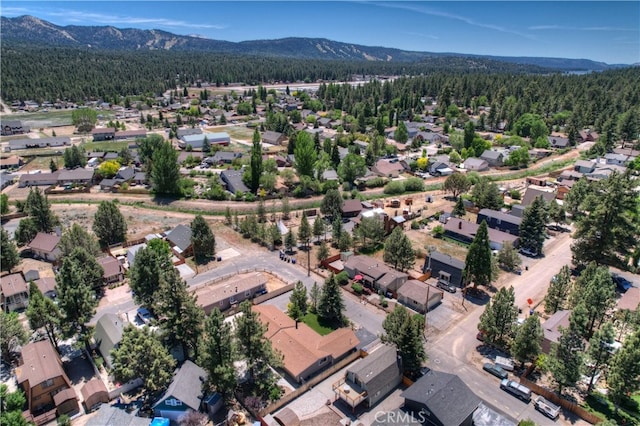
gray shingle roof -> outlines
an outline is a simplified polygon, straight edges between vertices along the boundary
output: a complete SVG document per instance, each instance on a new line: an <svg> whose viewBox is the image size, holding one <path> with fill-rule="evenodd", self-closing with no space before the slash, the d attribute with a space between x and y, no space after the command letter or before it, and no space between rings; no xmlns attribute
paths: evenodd
<svg viewBox="0 0 640 426"><path fill-rule="evenodd" d="M187 360L177 371L172 382L165 393L154 406L155 407L170 397L180 400L183 404L196 411L199 409L202 395L202 381L206 379L207 373L200 367L195 364L191 361Z"/></svg>
<svg viewBox="0 0 640 426"><path fill-rule="evenodd" d="M373 395L396 377L398 377L401 373L400 361L394 346L386 345L376 350L367 357L362 359L347 371L354 373L363 383L369 395Z"/></svg>
<svg viewBox="0 0 640 426"><path fill-rule="evenodd" d="M471 391L457 375L440 372L431 370L403 392L401 396L408 400L425 405L438 419L443 425L460 425L467 417L471 415L481 402L481 399Z"/></svg>
<svg viewBox="0 0 640 426"><path fill-rule="evenodd" d="M172 230L167 234L167 240L171 242L173 245L178 247L182 251L186 250L191 244L191 227L181 224L179 224Z"/></svg>

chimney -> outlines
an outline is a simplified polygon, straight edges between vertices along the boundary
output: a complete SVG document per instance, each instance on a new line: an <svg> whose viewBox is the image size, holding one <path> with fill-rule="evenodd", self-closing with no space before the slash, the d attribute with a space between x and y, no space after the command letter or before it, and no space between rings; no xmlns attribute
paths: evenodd
<svg viewBox="0 0 640 426"><path fill-rule="evenodd" d="M295 329L298 329L298 322L299 322L296 318L295 323Z"/></svg>
<svg viewBox="0 0 640 426"><path fill-rule="evenodd" d="M459 221L458 229L461 229L462 227L462 223L463 222Z"/></svg>

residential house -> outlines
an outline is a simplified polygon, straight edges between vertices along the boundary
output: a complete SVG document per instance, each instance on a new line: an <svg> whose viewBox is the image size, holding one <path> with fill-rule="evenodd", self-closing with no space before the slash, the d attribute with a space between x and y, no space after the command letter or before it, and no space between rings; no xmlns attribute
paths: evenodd
<svg viewBox="0 0 640 426"><path fill-rule="evenodd" d="M91 134L92 132L93 141L101 141L112 140L115 138L116 130L115 128L93 128Z"/></svg>
<svg viewBox="0 0 640 426"><path fill-rule="evenodd" d="M243 170L225 170L221 172L220 176L222 180L226 185L227 190L233 194L251 192L249 188L245 185L242 179L243 175Z"/></svg>
<svg viewBox="0 0 640 426"><path fill-rule="evenodd" d="M0 159L0 169L16 169L22 166L23 164L22 158L16 155L13 155L6 158L4 158Z"/></svg>
<svg viewBox="0 0 640 426"><path fill-rule="evenodd" d="M379 346L364 358L353 363L347 370L344 377L332 385L335 395L354 409L364 401L367 407L372 407L394 390L402 381L403 369L401 359L398 355L395 346L383 344Z"/></svg>
<svg viewBox="0 0 640 426"><path fill-rule="evenodd" d="M489 165L487 161L479 158L470 157L465 160L463 164L465 170L478 172L487 170L489 169Z"/></svg>
<svg viewBox="0 0 640 426"><path fill-rule="evenodd" d="M359 275L364 284L377 290L381 290L385 292L390 292L394 294L408 279L408 275L395 270L383 263L371 257L362 255L356 255L348 258L344 264L344 269L352 280Z"/></svg>
<svg viewBox="0 0 640 426"><path fill-rule="evenodd" d="M193 294L197 297L197 302L202 308L208 315L215 306L221 311L224 311L246 300L262 294L266 293L266 284L268 280L267 276L261 273L257 272L253 273L239 275L223 284L211 286L204 286L193 290Z"/></svg>
<svg viewBox="0 0 640 426"><path fill-rule="evenodd" d="M1 135L6 136L22 134L29 133L31 127L27 126L24 126L20 120L7 120L1 122L0 127Z"/></svg>
<svg viewBox="0 0 640 426"><path fill-rule="evenodd" d="M94 174L94 169L77 168L73 169L63 169L59 171L58 178L58 185L69 185L73 184L82 185L90 185L92 182Z"/></svg>
<svg viewBox="0 0 640 426"><path fill-rule="evenodd" d="M557 136L548 136L547 138L549 143L551 147L559 149L563 149L568 147L570 146L570 142L568 138Z"/></svg>
<svg viewBox="0 0 640 426"><path fill-rule="evenodd" d="M462 288L462 283L463 271L465 267L465 263L448 255L433 250L425 259L425 263L423 269L424 273L430 272L431 277L435 277L437 279Z"/></svg>
<svg viewBox="0 0 640 426"><path fill-rule="evenodd" d="M223 151L218 151L212 156L203 159L203 162L212 165L216 165L229 164L233 163L233 161L242 157L242 153L237 152Z"/></svg>
<svg viewBox="0 0 640 426"><path fill-rule="evenodd" d="M597 132L586 129L587 130L583 130L579 131L579 135L578 139L582 142L594 142L599 138L599 134Z"/></svg>
<svg viewBox="0 0 640 426"><path fill-rule="evenodd" d="M443 296L443 292L439 289L432 287L426 283L415 279L411 279L406 281L397 291L398 302L422 314L425 313L442 300Z"/></svg>
<svg viewBox="0 0 640 426"><path fill-rule="evenodd" d="M147 418L139 417L124 410L108 404L102 404L96 412L87 418L85 426L150 426L153 419Z"/></svg>
<svg viewBox="0 0 640 426"><path fill-rule="evenodd" d="M122 320L118 315L111 313L105 313L98 318L95 326L93 339L94 339L96 347L102 355L105 364L108 369L113 368L112 361L111 351L117 348L122 339L125 326Z"/></svg>
<svg viewBox="0 0 640 426"><path fill-rule="evenodd" d="M473 426L473 414L482 401L457 375L430 370L401 394L404 399L404 408L412 412L419 413L420 417L428 419L428 423L434 425L452 425Z"/></svg>
<svg viewBox="0 0 640 426"><path fill-rule="evenodd" d="M32 252L35 258L40 258L52 262L56 262L59 260L62 253L58 245L60 241L60 235L40 232L38 232L35 237L27 246Z"/></svg>
<svg viewBox="0 0 640 426"><path fill-rule="evenodd" d="M38 426L49 422L59 415L65 414L71 415L80 411L76 395L69 379L64 371L60 358L49 340L46 339L24 345L22 349L20 365L15 370L18 385L25 394L27 411L27 420L32 421Z"/></svg>
<svg viewBox="0 0 640 426"><path fill-rule="evenodd" d="M337 172L335 171L337 170L329 169L322 172L322 180L325 181L339 181L339 177Z"/></svg>
<svg viewBox="0 0 640 426"><path fill-rule="evenodd" d="M0 190L2 190L11 185L14 183L18 175L14 174L7 174L3 173L1 174L0 175Z"/></svg>
<svg viewBox="0 0 640 426"><path fill-rule="evenodd" d="M495 229L515 235L519 235L519 230L522 219L499 211L488 209L483 209L478 212L476 223L479 224L484 220L489 228Z"/></svg>
<svg viewBox="0 0 640 426"><path fill-rule="evenodd" d="M501 167L504 163L504 155L502 152L493 150L486 150L481 154L480 158L486 161L492 167Z"/></svg>
<svg viewBox="0 0 640 426"><path fill-rule="evenodd" d="M357 199L350 199L348 200L344 200L341 209L342 213L342 217L346 218L355 217L359 215L362 212L363 208L361 201Z"/></svg>
<svg viewBox="0 0 640 426"><path fill-rule="evenodd" d="M627 155L623 154L607 153L604 157L605 160L607 165L612 165L625 166L625 165L628 161L629 157Z"/></svg>
<svg viewBox="0 0 640 426"><path fill-rule="evenodd" d="M141 243L130 247L128 249L126 255L128 267L130 268L134 265L136 253L142 248L146 248L146 244L145 243Z"/></svg>
<svg viewBox="0 0 640 426"><path fill-rule="evenodd" d="M614 173L622 174L626 171L626 167L621 165L613 164L597 164L596 169L592 172L584 175L590 180L595 180L606 179Z"/></svg>
<svg viewBox="0 0 640 426"><path fill-rule="evenodd" d="M12 274L5 275L0 278L0 304L5 312L10 312L23 309L28 306L29 295L28 286L21 272Z"/></svg>
<svg viewBox="0 0 640 426"><path fill-rule="evenodd" d="M330 122L331 124L332 119L327 117L323 117L317 120L319 125L320 126L328 128L330 127Z"/></svg>
<svg viewBox="0 0 640 426"><path fill-rule="evenodd" d="M282 353L283 357L283 368L288 375L300 384L323 369L342 359L349 354L356 350L359 340L351 328L340 328L326 335L321 336L307 325L303 323L295 321L275 306L262 304L253 306L253 310L258 313L260 321L267 326L265 337L271 341L274 349Z"/></svg>
<svg viewBox="0 0 640 426"><path fill-rule="evenodd" d="M399 161L381 159L376 162L372 168L372 171L382 177L393 178L397 178L404 168Z"/></svg>
<svg viewBox="0 0 640 426"><path fill-rule="evenodd" d="M509 214L520 218L523 218L524 214L524 210L527 208L524 205L520 204L513 204L509 213ZM499 232L503 232L501 231L493 230L494 231ZM491 228L488 228L488 230L492 230ZM507 234L510 235L512 234Z"/></svg>
<svg viewBox="0 0 640 426"><path fill-rule="evenodd" d="M595 162L588 160L577 160L574 165L574 171L584 174L593 172L596 166Z"/></svg>
<svg viewBox="0 0 640 426"><path fill-rule="evenodd" d="M283 134L279 132L271 131L265 131L262 135L262 143L266 143L272 145L282 145L282 143L286 140L286 136Z"/></svg>
<svg viewBox="0 0 640 426"><path fill-rule="evenodd" d="M19 181L18 185L20 188L36 186L51 186L57 184L60 171L58 171L51 173L38 173L20 174Z"/></svg>
<svg viewBox="0 0 640 426"><path fill-rule="evenodd" d="M451 238L469 245L476 236L478 229L480 225L476 223L464 220L454 217L449 217L444 226L445 235ZM500 250L506 241L514 246L518 246L518 236L501 231L496 229L488 228L489 243L492 250Z"/></svg>
<svg viewBox="0 0 640 426"><path fill-rule="evenodd" d="M56 283L55 278L51 277L41 277L34 280L34 282L43 295L53 300L57 297L56 287Z"/></svg>
<svg viewBox="0 0 640 426"><path fill-rule="evenodd" d="M638 308L640 308L640 287L632 287L622 294L622 296L616 301L616 310L628 310L632 312L636 312Z"/></svg>
<svg viewBox="0 0 640 426"><path fill-rule="evenodd" d="M428 169L430 174L436 176L447 176L452 174L453 170L448 162L448 163L437 161L429 165Z"/></svg>
<svg viewBox="0 0 640 426"><path fill-rule="evenodd" d="M202 386L207 377L206 371L191 361L187 360L176 371L173 379L166 391L158 401L153 405L154 415L168 419L173 422L178 422L188 411L192 410L196 412L200 411L203 396L202 393Z"/></svg>
<svg viewBox="0 0 640 426"><path fill-rule="evenodd" d="M555 313L543 323L541 324L543 331L542 352L548 355L550 353L552 345L559 342L561 334L560 328L569 328L569 318L572 310L562 310Z"/></svg>
<svg viewBox="0 0 640 426"><path fill-rule="evenodd" d="M147 136L147 131L143 129L138 129L140 130L131 130L117 131L114 136L115 140L122 140L131 139L146 138Z"/></svg>
<svg viewBox="0 0 640 426"><path fill-rule="evenodd" d="M27 138L11 140L9 142L9 146L11 150L27 149L32 148L44 148L49 147L68 146L72 143L69 137L50 137L48 138L39 138L37 139Z"/></svg>
<svg viewBox="0 0 640 426"><path fill-rule="evenodd" d="M96 259L98 263L103 269L103 281L104 285L122 281L124 278L124 272L122 266L118 260L115 257L108 255L102 256Z"/></svg>
<svg viewBox="0 0 640 426"><path fill-rule="evenodd" d="M561 172L561 173L558 177L558 181L560 182L571 181L577 181L583 177L584 173L578 171L570 170L565 170ZM594 167L594 169L592 171L596 169Z"/></svg>
<svg viewBox="0 0 640 426"><path fill-rule="evenodd" d="M166 239L170 243L171 247L176 253L185 257L193 256L193 245L191 239L192 232L190 226L179 224L173 229L167 233Z"/></svg>
<svg viewBox="0 0 640 426"><path fill-rule="evenodd" d="M552 188L548 189L544 189L539 187L529 186L526 190L522 199L521 204L526 207L530 205L537 197L542 197L545 203L553 202L556 198L556 193Z"/></svg>

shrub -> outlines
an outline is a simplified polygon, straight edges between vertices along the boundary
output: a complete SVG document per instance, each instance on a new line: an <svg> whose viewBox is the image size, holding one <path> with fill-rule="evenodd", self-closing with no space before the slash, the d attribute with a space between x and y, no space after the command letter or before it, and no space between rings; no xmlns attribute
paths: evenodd
<svg viewBox="0 0 640 426"><path fill-rule="evenodd" d="M405 189L403 182L399 181L392 181L388 183L387 183L384 188L384 194L391 195L398 195L404 193Z"/></svg>
<svg viewBox="0 0 640 426"><path fill-rule="evenodd" d="M381 187L385 185L385 181L386 180L381 177L376 177L365 182L365 187L370 188L374 188Z"/></svg>
<svg viewBox="0 0 640 426"><path fill-rule="evenodd" d="M420 225L419 221L412 221L411 225L411 229L414 230L420 229Z"/></svg>
<svg viewBox="0 0 640 426"><path fill-rule="evenodd" d="M404 187L405 191L411 191L415 192L424 191L424 182L421 178L413 177L408 179L404 182Z"/></svg>
<svg viewBox="0 0 640 426"><path fill-rule="evenodd" d="M510 191L510 197L515 200L519 200L521 199L521 195L519 191L515 189L514 189Z"/></svg>
<svg viewBox="0 0 640 426"><path fill-rule="evenodd" d="M434 227L432 231L434 236L438 238L442 236L443 235L445 231L443 226L442 225L438 225Z"/></svg>
<svg viewBox="0 0 640 426"><path fill-rule="evenodd" d="M344 285L348 283L349 281L349 277L346 271L342 271L335 276L335 278L339 285Z"/></svg>
<svg viewBox="0 0 640 426"><path fill-rule="evenodd" d="M352 287L353 291L357 294L362 294L363 292L363 287L361 284L357 283L353 283L351 287Z"/></svg>

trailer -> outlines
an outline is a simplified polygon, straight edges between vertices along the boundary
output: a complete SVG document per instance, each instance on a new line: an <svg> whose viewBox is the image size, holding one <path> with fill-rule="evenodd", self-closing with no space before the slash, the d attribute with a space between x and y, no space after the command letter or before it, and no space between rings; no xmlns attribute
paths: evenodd
<svg viewBox="0 0 640 426"><path fill-rule="evenodd" d="M559 416L561 408L557 405L554 404L542 396L538 396L534 401L536 409L546 416L555 421Z"/></svg>
<svg viewBox="0 0 640 426"><path fill-rule="evenodd" d="M495 360L495 364L503 368L504 370L513 372L514 368L514 364L512 360L508 358L499 356L496 356Z"/></svg>

